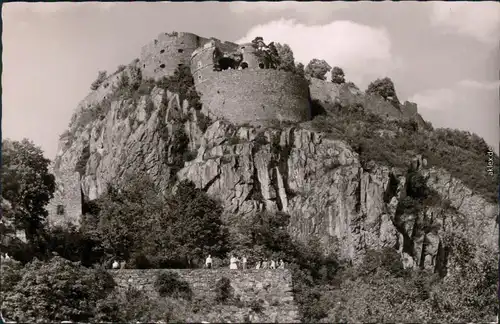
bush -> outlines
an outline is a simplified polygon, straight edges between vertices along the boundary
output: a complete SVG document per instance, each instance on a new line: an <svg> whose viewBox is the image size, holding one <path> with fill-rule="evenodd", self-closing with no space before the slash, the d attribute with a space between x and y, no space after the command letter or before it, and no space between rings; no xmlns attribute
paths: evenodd
<svg viewBox="0 0 500 324"><path fill-rule="evenodd" d="M222 208L219 202L212 199L204 192L188 182L181 182L177 187L175 193L159 194L154 183L148 177L126 176L123 180L123 184L115 188L111 187L98 201L97 216L85 216L82 221L82 231L98 242L103 254L110 258L118 257L126 260L129 266L141 268L148 267L169 267L182 268L193 267L209 253L214 257L224 255L228 250L228 233L221 220Z"/></svg>
<svg viewBox="0 0 500 324"><path fill-rule="evenodd" d="M255 300L255 299L250 302L249 308L256 313L262 313L262 312L264 309L262 300Z"/></svg>
<svg viewBox="0 0 500 324"><path fill-rule="evenodd" d="M324 60L314 59L312 59L308 64L305 69L305 75L322 80L326 80L326 74L332 69L330 65Z"/></svg>
<svg viewBox="0 0 500 324"><path fill-rule="evenodd" d="M216 302L221 303L225 303L229 302L233 297L234 299L234 289L231 285L231 283L230 279L226 277L222 277L217 281L215 289L216 295Z"/></svg>
<svg viewBox="0 0 500 324"><path fill-rule="evenodd" d="M373 94L378 95L394 104L394 105L399 106L400 102L397 96L395 89L394 84L390 78L387 77L382 79L378 79L370 83L366 91L366 94Z"/></svg>
<svg viewBox="0 0 500 324"><path fill-rule="evenodd" d="M119 65L117 68L116 72L114 73L116 74L121 72L125 70L126 68L126 66L124 65Z"/></svg>
<svg viewBox="0 0 500 324"><path fill-rule="evenodd" d="M212 123L211 119L202 113L197 111L196 113L197 115L198 126L202 132L205 132L211 124Z"/></svg>
<svg viewBox="0 0 500 324"><path fill-rule="evenodd" d="M86 145L83 149L81 154L75 166L75 172L77 172L79 173L81 177L85 175L86 165L90 156L90 146L88 145Z"/></svg>
<svg viewBox="0 0 500 324"><path fill-rule="evenodd" d="M172 76L166 77L157 82L157 86L163 89L167 89L172 92L179 94L179 98L182 103L186 98L191 106L197 110L201 110L201 103L199 95L196 91L193 78L191 72L190 68L186 66L182 66L177 68Z"/></svg>
<svg viewBox="0 0 500 324"><path fill-rule="evenodd" d="M186 281L181 280L179 274L174 272L169 271L167 272L163 272L157 275L154 285L157 291L162 297L167 297L180 298L188 300L191 300L193 295L192 291L189 285Z"/></svg>
<svg viewBox="0 0 500 324"><path fill-rule="evenodd" d="M498 189L497 178L491 176L482 169L474 166L485 165L488 149L488 145L479 136L462 131L447 129L437 129L433 131L424 131L417 130L408 123L403 121L388 121L357 107L344 107L335 114L317 116L312 120L312 125L315 130L325 133L328 137L346 141L359 155L362 165L366 165L371 160L391 167L408 168L408 162L412 160L416 154L420 154L427 159L429 166L446 169L452 176L461 180L472 190L480 194L491 202L496 202L498 198ZM376 133L377 130L389 130L397 134L392 138L387 138L382 141ZM493 159L494 174L498 174L499 158L495 153ZM456 162L449 164L449 156L453 156ZM404 130L400 133L400 128Z"/></svg>
<svg viewBox="0 0 500 324"><path fill-rule="evenodd" d="M333 67L331 75L332 81L333 83L337 84L341 84L345 83L345 76L344 72L341 68L336 66L337 67Z"/></svg>
<svg viewBox="0 0 500 324"><path fill-rule="evenodd" d="M141 291L132 288L124 293L120 293L116 291L108 295L108 297L98 302L96 306L96 311L95 322L119 322L123 323L138 322L148 322L150 323L158 321L170 322L172 321L179 322L180 318L175 314L179 314L179 309L174 309L175 305L173 305L166 299L160 300L152 299Z"/></svg>
<svg viewBox="0 0 500 324"><path fill-rule="evenodd" d="M3 298L9 294L9 291L13 290L18 282L22 280L22 273L23 267L21 263L11 259L10 261L3 261L0 266L1 273L0 280L0 305L2 304Z"/></svg>
<svg viewBox="0 0 500 324"><path fill-rule="evenodd" d="M66 320L78 322L91 322L96 311L96 303L100 300L105 298L115 285L110 275L105 272L98 270L88 269L59 257L55 257L46 263L36 260L26 266L21 272L21 278L14 287L5 293L2 311L6 318L22 322L52 322Z"/></svg>
<svg viewBox="0 0 500 324"><path fill-rule="evenodd" d="M100 71L99 70L97 79L91 84L91 90L97 90L102 83L107 79L107 72L105 71Z"/></svg>

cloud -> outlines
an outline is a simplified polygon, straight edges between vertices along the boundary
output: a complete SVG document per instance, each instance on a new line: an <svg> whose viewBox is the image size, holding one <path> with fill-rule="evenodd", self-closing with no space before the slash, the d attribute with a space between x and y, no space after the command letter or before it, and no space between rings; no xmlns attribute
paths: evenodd
<svg viewBox="0 0 500 324"><path fill-rule="evenodd" d="M452 89L446 88L441 89L429 90L416 94L409 98L409 101L417 103L419 107L430 110L446 110L450 108L455 103L456 99L456 93Z"/></svg>
<svg viewBox="0 0 500 324"><path fill-rule="evenodd" d="M418 103L418 105L426 109L435 111L438 110L446 110L450 111L456 108L456 105L460 102L468 102L472 99L476 99L477 96L497 97L497 92L491 90L498 90L500 85L500 81L489 82L465 79L458 82L454 85L444 88L427 90L413 95L412 97L407 100Z"/></svg>
<svg viewBox="0 0 500 324"><path fill-rule="evenodd" d="M488 82L482 82L474 80L463 80L459 82L458 81L458 85L462 87L469 88L479 89L490 90L494 90L499 89L500 85L500 81Z"/></svg>
<svg viewBox="0 0 500 324"><path fill-rule="evenodd" d="M434 26L443 28L443 33L452 33L464 35L475 38L484 43L494 45L498 45L500 38L500 4L493 2L437 2L432 2L431 17L431 22Z"/></svg>
<svg viewBox="0 0 500 324"><path fill-rule="evenodd" d="M244 2L238 1L236 2L232 2L228 5L231 11L239 14L253 12L265 14L275 14L281 12L288 12L293 13L300 17L319 20L329 17L333 11L341 10L349 7L351 4L343 2L312 2L290 1L268 2Z"/></svg>
<svg viewBox="0 0 500 324"><path fill-rule="evenodd" d="M391 49L391 41L386 30L382 28L376 28L355 23L351 21L336 21L323 25L307 25L298 23L294 20L282 19L253 27L244 37L237 41L238 43L249 42L257 36L262 36L265 41L273 41L287 44L292 48L296 61L306 64L313 58L324 59L332 66L338 66L344 69L347 78L362 87L375 78L388 76L393 70L402 66L401 61L393 56Z"/></svg>
<svg viewBox="0 0 500 324"><path fill-rule="evenodd" d="M482 82L470 80L463 80L453 85L439 89L433 89L421 92L413 95L407 100L417 103L419 112L423 118L432 122L435 127L442 127L453 128L471 131L483 137L490 146L498 147L498 138L499 134L498 121L498 82Z"/></svg>

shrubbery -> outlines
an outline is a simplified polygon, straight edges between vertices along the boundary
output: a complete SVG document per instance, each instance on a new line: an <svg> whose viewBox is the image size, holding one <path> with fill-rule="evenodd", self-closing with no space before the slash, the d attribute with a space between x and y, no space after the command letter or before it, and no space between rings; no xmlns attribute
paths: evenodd
<svg viewBox="0 0 500 324"><path fill-rule="evenodd" d="M175 309L173 304L167 299L152 299L141 291L131 288L123 293L118 292L116 290L109 294L105 299L99 300L96 306L96 311L95 322L110 322L119 323L142 322L150 323L156 321L168 322L173 321L178 322L184 318L179 317L179 309Z"/></svg>
<svg viewBox="0 0 500 324"><path fill-rule="evenodd" d="M486 165L488 146L483 139L476 135L463 131L448 129L425 130L415 129L412 121L385 120L378 116L353 107L343 107L334 115L324 115L316 116L312 123L314 128L332 138L347 141L360 156L361 163L365 164L371 160L390 166L406 169L409 162L416 154L420 154L427 159L429 167L436 167L446 169L453 176L463 181L470 189L482 195L491 202L497 202L497 178L491 177L484 168L478 168L477 165ZM393 131L394 137L381 138L377 133L380 129ZM499 157L494 154L494 173L498 174ZM453 156L454 163L449 162L449 156Z"/></svg>
<svg viewBox="0 0 500 324"><path fill-rule="evenodd" d="M98 217L87 215L83 221L83 229L100 241L105 254L110 258L114 256L125 259L129 263L137 262L138 255L142 259L140 268L148 265L154 268L172 267L177 268L192 267L203 262L203 258L208 254L215 256L223 256L228 250L228 241L227 232L221 220L222 208L219 203L210 198L202 191L187 182L181 182L176 189L175 194L162 195L157 192L154 185L148 178L132 177L126 180L120 190L112 188L99 200L99 213Z"/></svg>
<svg viewBox="0 0 500 324"><path fill-rule="evenodd" d="M216 297L216 302L221 303L226 303L231 300L234 296L234 289L231 285L230 279L226 277L221 277L217 282L215 287Z"/></svg>
<svg viewBox="0 0 500 324"><path fill-rule="evenodd" d="M394 84L390 78L387 77L382 79L378 79L370 83L366 91L366 94L371 94L378 95L392 103L394 105L398 107L400 103L396 93Z"/></svg>
<svg viewBox="0 0 500 324"><path fill-rule="evenodd" d="M160 296L164 297L166 296L176 298L180 298L188 300L192 300L193 293L188 283L180 278L179 274L171 271L163 272L157 275L154 285Z"/></svg>
<svg viewBox="0 0 500 324"><path fill-rule="evenodd" d="M91 90L97 90L102 83L106 80L107 76L107 72L105 71L100 71L99 70L97 79L91 84Z"/></svg>
<svg viewBox="0 0 500 324"><path fill-rule="evenodd" d="M67 320L85 322L91 321L96 313L96 303L105 297L114 287L114 281L106 272L98 270L88 269L59 257L55 257L48 262L44 262L36 260L25 266L20 272L19 276L15 278L15 284L10 283L10 289L2 292L3 299L2 312L5 317L19 322L49 322Z"/></svg>
<svg viewBox="0 0 500 324"><path fill-rule="evenodd" d="M177 68L173 76L165 77L158 82L156 85L163 89L167 89L172 92L180 94L179 95L180 100L182 103L185 99L189 102L190 106L197 110L201 110L201 103L199 95L196 90L194 84L194 80L191 74L190 68L187 66L183 66Z"/></svg>

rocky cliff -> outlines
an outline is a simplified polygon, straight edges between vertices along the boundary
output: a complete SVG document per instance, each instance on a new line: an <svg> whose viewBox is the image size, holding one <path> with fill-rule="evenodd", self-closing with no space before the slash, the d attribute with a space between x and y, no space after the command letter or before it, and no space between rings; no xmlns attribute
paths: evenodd
<svg viewBox="0 0 500 324"><path fill-rule="evenodd" d="M126 173L144 173L150 175L161 191L171 181L188 179L211 195L222 200L227 216L249 213L259 210L283 211L292 216L289 230L295 238L304 241L312 236L319 237L325 250L338 249L342 256L357 263L368 249L391 247L400 251L408 267L417 266L438 270L447 266L445 233L460 231L466 235L480 239L482 244L492 247L496 246L497 225L495 221L498 208L442 168L428 165L425 157L415 154L413 159L408 159L405 167L392 167L371 161L362 163L358 152L345 141L332 138L314 129L310 123L294 124L276 122L275 127L263 128L233 125L223 120L209 121L178 94L152 85L149 92L132 98L126 96L118 97L110 101L99 117L83 123L82 116L91 105L76 112L69 131L61 137L60 148L54 164L55 174L77 173L80 180L72 183L73 189L81 192L81 197L52 202L51 208L61 204L73 205L98 198L106 189L107 184L119 183ZM416 172L424 179L427 186L437 193L439 199L418 211L405 209L402 203L410 190L407 179ZM321 89L315 80L311 87L311 95L321 99ZM75 218L51 213L50 223ZM324 90L323 101L335 101L333 90ZM363 93L352 93L362 98Z"/></svg>

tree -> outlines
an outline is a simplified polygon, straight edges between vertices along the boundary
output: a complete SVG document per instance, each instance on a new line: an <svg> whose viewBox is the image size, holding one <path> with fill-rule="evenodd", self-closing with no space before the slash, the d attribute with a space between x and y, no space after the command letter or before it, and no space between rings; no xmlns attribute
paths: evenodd
<svg viewBox="0 0 500 324"><path fill-rule="evenodd" d="M2 161L3 165L2 180L2 198L8 201L11 208L4 213L4 217L12 222L17 230L24 230L26 234L27 239L32 242L36 234L42 229L44 221L48 214L45 207L53 196L55 189L55 179L53 175L49 173L49 167L50 161L43 156L43 151L29 140L25 139L20 142L16 141L4 140L2 144L3 148Z"/></svg>
<svg viewBox="0 0 500 324"><path fill-rule="evenodd" d="M280 59L280 63L278 67L278 69L291 72L295 72L295 67L294 56L293 52L289 46L289 45L285 44L281 45L280 43L276 43L276 48L278 55Z"/></svg>
<svg viewBox="0 0 500 324"><path fill-rule="evenodd" d="M339 67L335 66L332 70L332 82L337 84L341 84L345 83L345 75L343 70Z"/></svg>
<svg viewBox="0 0 500 324"><path fill-rule="evenodd" d="M367 94L373 94L378 95L394 104L400 104L399 100L396 93L394 83L390 78L387 77L382 79L378 79L370 83L366 91Z"/></svg>
<svg viewBox="0 0 500 324"><path fill-rule="evenodd" d="M295 67L295 70L297 74L301 76L305 76L304 64L303 66L303 64L299 62Z"/></svg>
<svg viewBox="0 0 500 324"><path fill-rule="evenodd" d="M129 264L136 267L145 267L149 266L158 267L188 267L193 260L200 260L207 254L224 256L227 251L227 234L220 218L222 211L221 205L188 182L182 182L178 185L176 193L165 196L158 193L153 182L147 177L130 176L118 189L111 188L99 201L99 215L96 219L91 216L85 217L82 228L86 229L93 228L89 223L97 224L97 232L88 235L92 237L99 237L109 258L117 256L126 260L130 260Z"/></svg>
<svg viewBox="0 0 500 324"><path fill-rule="evenodd" d="M267 46L262 37L256 37L252 42L252 46L256 49L255 54L259 59L260 63L264 68L269 69L269 68L274 69L278 68L280 64L280 57L277 48L273 42L271 42Z"/></svg>
<svg viewBox="0 0 500 324"><path fill-rule="evenodd" d="M21 275L14 279L15 284L8 291L4 292L3 298L2 311L6 318L21 322L52 322L66 320L81 322L91 322L96 311L96 302L105 298L110 291L114 288L115 284L111 276L104 271L82 267L77 263L73 263L59 257L54 257L48 263L36 260L27 265L21 270Z"/></svg>
<svg viewBox="0 0 500 324"><path fill-rule="evenodd" d="M173 207L169 216L166 220L164 226L169 228L174 234L173 241L177 247L178 258L183 255L189 260L201 259L208 254L219 256L224 256L228 251L227 240L228 242L227 232L222 222L221 217L223 210L220 203L212 199L204 192L198 189L191 183L187 181L183 181L178 186L175 194L169 200L169 205Z"/></svg>
<svg viewBox="0 0 500 324"><path fill-rule="evenodd" d="M322 80L326 80L326 75L332 68L325 60L313 59L307 65L305 70L305 74L318 79Z"/></svg>

